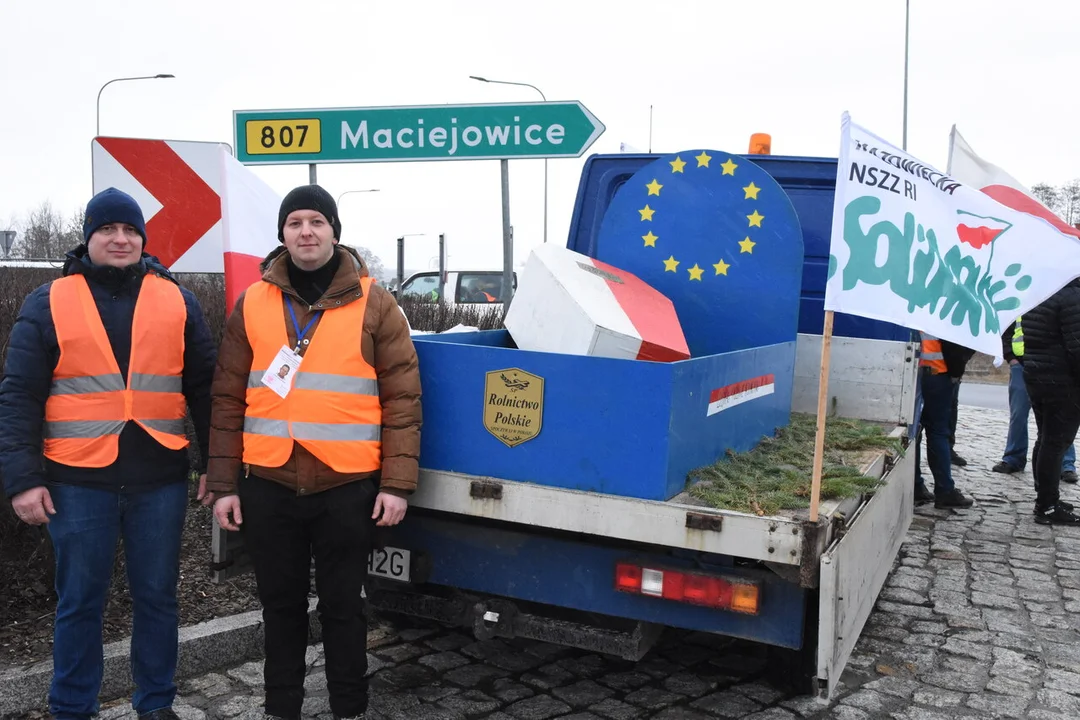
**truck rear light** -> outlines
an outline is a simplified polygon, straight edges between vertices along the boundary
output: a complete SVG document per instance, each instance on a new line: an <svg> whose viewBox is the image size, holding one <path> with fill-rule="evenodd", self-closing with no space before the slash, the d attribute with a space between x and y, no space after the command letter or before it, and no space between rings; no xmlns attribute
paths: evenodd
<svg viewBox="0 0 1080 720"><path fill-rule="evenodd" d="M734 577L685 572L676 570L652 568L621 562L616 564L615 587L616 591L661 598L674 601L754 615L759 614L761 597L761 582Z"/></svg>

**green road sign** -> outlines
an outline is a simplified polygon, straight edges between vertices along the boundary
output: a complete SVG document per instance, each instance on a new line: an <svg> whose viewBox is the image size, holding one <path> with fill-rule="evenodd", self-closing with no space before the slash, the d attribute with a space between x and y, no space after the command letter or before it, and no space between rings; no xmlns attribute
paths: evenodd
<svg viewBox="0 0 1080 720"><path fill-rule="evenodd" d="M234 111L234 137L238 160L244 164L295 164L578 157L602 134L606 127L578 101L505 104L413 106L295 110Z"/></svg>

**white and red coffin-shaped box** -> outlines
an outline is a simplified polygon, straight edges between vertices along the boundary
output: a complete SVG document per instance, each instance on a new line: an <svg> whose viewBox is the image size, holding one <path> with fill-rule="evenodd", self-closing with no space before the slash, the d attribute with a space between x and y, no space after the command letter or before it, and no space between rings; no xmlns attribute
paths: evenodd
<svg viewBox="0 0 1080 720"><path fill-rule="evenodd" d="M685 360L691 355L673 304L668 298L634 275L597 260L556 245L545 244L533 250L520 277L504 325L520 350L666 362Z"/></svg>

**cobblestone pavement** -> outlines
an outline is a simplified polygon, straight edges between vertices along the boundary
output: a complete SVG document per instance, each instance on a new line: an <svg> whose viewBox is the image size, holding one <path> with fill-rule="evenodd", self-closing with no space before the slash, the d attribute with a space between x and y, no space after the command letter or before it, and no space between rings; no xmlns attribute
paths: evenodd
<svg viewBox="0 0 1080 720"><path fill-rule="evenodd" d="M989 471L1000 457L1006 432L1006 412L963 407L956 449L972 463L956 472L958 485L978 499L972 511L954 512L919 509L897 563L849 663L840 695L830 703L786 694L763 681L767 664L763 647L700 634L670 633L641 663L631 663L534 642L478 641L456 630L400 625L376 629L371 643L372 717L389 719L590 720L746 718L756 720L807 718L924 720L1005 717L1044 720L1080 717L1080 579L1080 530L1042 527L1033 523L1031 473L1008 477ZM186 720L261 718L261 663L253 662L182 683L178 712ZM320 646L310 648L305 715L330 718ZM131 714L130 704L116 703L101 713L101 720L113 720Z"/></svg>

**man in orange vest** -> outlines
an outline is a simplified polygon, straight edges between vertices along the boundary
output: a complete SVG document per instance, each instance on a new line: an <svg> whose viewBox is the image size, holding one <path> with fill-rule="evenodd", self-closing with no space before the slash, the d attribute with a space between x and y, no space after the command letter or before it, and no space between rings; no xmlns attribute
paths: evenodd
<svg viewBox="0 0 1080 720"><path fill-rule="evenodd" d="M969 508L974 502L956 489L951 470L950 419L956 384L960 382L973 351L921 332L920 389L923 405L918 421L926 437L927 461L934 479L934 490L932 496L925 486L920 469L921 459L921 443L917 436L915 447L916 504L933 500L936 508Z"/></svg>
<svg viewBox="0 0 1080 720"><path fill-rule="evenodd" d="M358 253L339 244L341 226L334 200L321 186L309 185L294 189L284 198L279 211L279 240L284 244L263 260L263 279L245 290L228 320L213 388L214 399L208 488L219 495L214 512L222 528L240 532L254 567L263 612L265 636L265 712L277 718L299 718L303 705L311 560L314 556L330 708L337 718L362 718L367 708L366 622L361 601L375 526L393 526L402 520L417 482L421 416L419 371L407 321L389 292L374 284ZM286 365L293 370L282 379L277 372Z"/></svg>
<svg viewBox="0 0 1080 720"><path fill-rule="evenodd" d="M85 211L84 244L68 254L62 277L29 294L12 329L0 397L0 474L16 515L26 524L47 526L54 547L57 601L53 648L53 678L49 695L50 714L59 719L89 718L96 713L103 672L102 625L118 537L123 540L134 619L130 653L135 692L131 702L140 718L172 720L178 644L177 591L181 537L188 498L186 482L190 469L184 414L190 410L202 459L207 457L210 414L210 394L216 351L198 301L190 291L180 287L157 259L145 253L146 233L142 210L129 195L111 187L92 198ZM203 474L198 497L210 503Z"/></svg>

